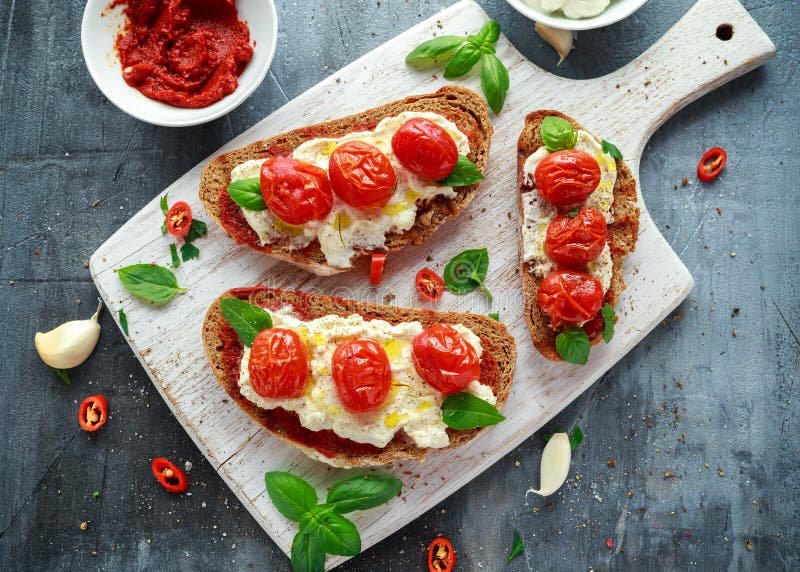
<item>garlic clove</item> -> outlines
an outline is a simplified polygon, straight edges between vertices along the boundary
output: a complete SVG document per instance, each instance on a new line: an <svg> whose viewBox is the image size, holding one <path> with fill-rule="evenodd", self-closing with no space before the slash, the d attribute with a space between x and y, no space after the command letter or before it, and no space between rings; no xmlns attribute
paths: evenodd
<svg viewBox="0 0 800 572"><path fill-rule="evenodd" d="M90 319L70 321L59 326L45 333L37 332L34 341L36 349L43 361L48 365L57 369L68 369L78 366L88 358L98 343L101 328L98 321L99 313L102 307L102 301L99 301L97 309Z"/></svg>
<svg viewBox="0 0 800 572"><path fill-rule="evenodd" d="M560 432L552 435L545 447L542 456L540 470L540 489L536 490L532 488L526 491L526 495L531 492L542 496L548 496L556 492L565 482L569 471L571 460L571 449L568 434Z"/></svg>
<svg viewBox="0 0 800 572"><path fill-rule="evenodd" d="M535 30L541 38L556 50L560 57L558 64L560 66L571 50L573 46L573 32L568 30L563 30L546 26L537 22L535 24Z"/></svg>

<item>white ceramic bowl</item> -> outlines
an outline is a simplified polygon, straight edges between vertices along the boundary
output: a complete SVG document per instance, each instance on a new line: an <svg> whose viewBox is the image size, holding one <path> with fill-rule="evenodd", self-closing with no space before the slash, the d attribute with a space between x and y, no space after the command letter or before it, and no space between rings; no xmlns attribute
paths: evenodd
<svg viewBox="0 0 800 572"><path fill-rule="evenodd" d="M255 42L253 57L238 80L239 84L236 90L221 100L205 108L193 109L173 107L147 97L124 81L119 60L114 47L117 34L124 26L125 20L121 6L107 12L108 0L88 0L83 17L81 35L82 48L85 61L93 80L108 99L123 111L136 118L152 124L175 127L201 124L217 118L229 112L239 105L261 84L267 73L275 52L277 40L277 14L273 0L238 0L236 4L240 19L248 24L251 40Z"/></svg>
<svg viewBox="0 0 800 572"><path fill-rule="evenodd" d="M567 18L559 11L552 14L546 12L537 7L539 3L534 0L529 4L522 0L506 0L512 7L525 16L535 21L550 27L567 30L588 30L603 27L614 23L630 15L644 4L648 0L611 0L611 4L603 12L596 16L588 18L576 19Z"/></svg>

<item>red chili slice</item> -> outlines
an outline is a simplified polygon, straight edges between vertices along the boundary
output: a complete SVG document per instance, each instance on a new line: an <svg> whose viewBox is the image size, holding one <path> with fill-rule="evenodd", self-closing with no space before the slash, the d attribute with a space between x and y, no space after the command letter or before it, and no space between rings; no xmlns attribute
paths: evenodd
<svg viewBox="0 0 800 572"><path fill-rule="evenodd" d="M456 556L451 542L446 537L438 537L431 542L428 553L428 568L429 572L451 572L455 566L456 560Z"/></svg>
<svg viewBox="0 0 800 572"><path fill-rule="evenodd" d="M173 204L168 211L166 218L166 227L169 233L175 236L185 236L189 232L192 222L192 217L190 207L186 202L180 201Z"/></svg>
<svg viewBox="0 0 800 572"><path fill-rule="evenodd" d="M185 473L166 458L154 458L151 465L153 474L162 486L168 491L174 493L179 493L185 491L188 486L188 480Z"/></svg>
<svg viewBox="0 0 800 572"><path fill-rule="evenodd" d="M370 272L370 284L377 284L380 282L384 269L387 255L384 253L372 253Z"/></svg>
<svg viewBox="0 0 800 572"><path fill-rule="evenodd" d="M78 414L78 419L80 427L86 431L93 432L100 428L107 421L107 413L108 407L106 398L98 394L86 398L81 402Z"/></svg>
<svg viewBox="0 0 800 572"><path fill-rule="evenodd" d="M444 291L444 283L441 277L436 274L433 270L427 268L423 268L416 274L416 288L420 295L427 301L435 302L441 299Z"/></svg>
<svg viewBox="0 0 800 572"><path fill-rule="evenodd" d="M704 182L710 181L718 176L723 169L727 160L727 153L723 148L715 147L708 150L702 157L698 164L697 171L698 178Z"/></svg>

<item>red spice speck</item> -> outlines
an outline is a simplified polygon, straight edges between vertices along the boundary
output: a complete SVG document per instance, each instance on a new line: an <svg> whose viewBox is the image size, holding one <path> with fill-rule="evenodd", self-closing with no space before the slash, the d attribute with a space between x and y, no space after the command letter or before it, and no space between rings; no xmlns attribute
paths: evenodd
<svg viewBox="0 0 800 572"><path fill-rule="evenodd" d="M689 537L692 535L692 531L690 530L686 530L685 533L686 536Z"/></svg>
<svg viewBox="0 0 800 572"><path fill-rule="evenodd" d="M614 547L614 543L612 539L611 538L607 538L606 543L606 545L609 549Z"/></svg>
<svg viewBox="0 0 800 572"><path fill-rule="evenodd" d="M35 249L34 252L35 255L37 255L41 254L41 250L39 249Z"/></svg>
<svg viewBox="0 0 800 572"><path fill-rule="evenodd" d="M653 427L653 423L652 421L648 421L646 424L646 425L648 428L652 428Z"/></svg>
<svg viewBox="0 0 800 572"><path fill-rule="evenodd" d="M720 208L718 207L717 206L716 211L718 215L718 216L722 216L722 212Z"/></svg>

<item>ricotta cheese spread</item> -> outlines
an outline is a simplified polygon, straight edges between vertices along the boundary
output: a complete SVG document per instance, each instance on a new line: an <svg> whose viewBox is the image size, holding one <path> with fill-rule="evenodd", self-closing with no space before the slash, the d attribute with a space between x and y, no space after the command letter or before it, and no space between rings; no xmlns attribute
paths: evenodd
<svg viewBox="0 0 800 572"><path fill-rule="evenodd" d="M265 409L280 407L297 413L303 426L313 431L331 429L340 437L384 448L398 431L402 431L420 448L442 448L449 444L446 426L442 420L441 404L445 396L425 382L415 370L411 357L412 340L425 329L418 321L394 324L381 320L366 320L357 313L346 317L330 315L308 321L303 321L291 315L291 306L271 313L273 326L292 329L305 341L308 349L311 375L302 395L296 398L265 398L256 393L251 383L248 368L251 348L245 347L240 367L239 386L242 395L256 405ZM366 337L380 343L387 353L392 371L392 387L384 404L375 412L357 413L346 410L339 400L331 373L332 354L340 342ZM464 390L494 405L497 400L491 388L474 379ZM471 330L460 324L451 324L481 356L482 352L480 340Z"/></svg>
<svg viewBox="0 0 800 572"><path fill-rule="evenodd" d="M547 255L544 246L547 227L558 214L558 209L540 196L535 188L522 194L523 212L523 262L531 262L531 272L541 279L557 266ZM601 178L596 190L591 193L584 204L601 212L609 224L613 222L613 191L616 180L616 160L610 155L603 152L601 143L586 131L578 130L575 150L587 152L597 160L601 173ZM587 265L587 271L599 279L605 292L610 287L613 269L609 245L607 243L600 255ZM534 188L534 175L537 165L550 153L545 147L541 147L527 158L523 167L523 181L526 186Z"/></svg>
<svg viewBox="0 0 800 572"><path fill-rule="evenodd" d="M375 146L387 156L395 170L397 183L394 194L385 207L369 212L350 207L333 193L333 205L329 214L324 220L311 221L301 226L287 225L272 215L269 210L257 211L242 209L245 219L258 235L262 246L281 238L288 238L292 248L303 248L317 238L328 265L340 268L350 268L350 258L360 249L369 250L385 248L385 233L407 231L416 221L417 200L427 200L439 195L451 198L456 196L454 189L419 177L402 166L392 151L391 140L395 132L408 120L417 117L428 119L442 127L453 137L460 155L469 154L469 140L453 122L438 114L430 112L403 112L398 115L381 120L373 131L353 132L338 138L320 138L307 141L296 148L292 154L294 159L310 163L327 170L331 153L344 142L358 140ZM244 162L231 170L231 182L246 178L259 177L263 158Z"/></svg>

